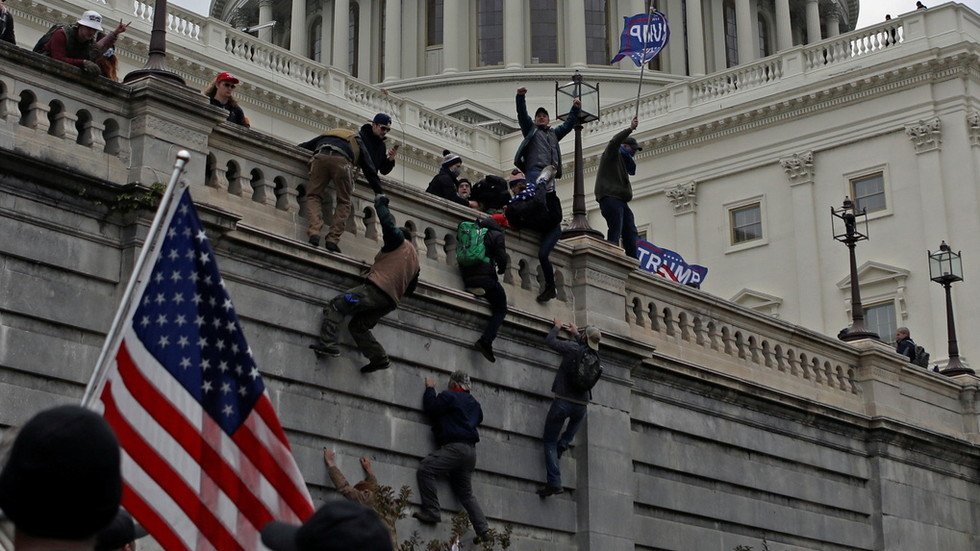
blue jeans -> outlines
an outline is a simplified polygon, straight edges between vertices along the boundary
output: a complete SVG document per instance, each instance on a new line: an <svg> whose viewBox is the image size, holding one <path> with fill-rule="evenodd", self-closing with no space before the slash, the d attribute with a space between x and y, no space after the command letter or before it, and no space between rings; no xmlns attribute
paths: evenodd
<svg viewBox="0 0 980 551"><path fill-rule="evenodd" d="M556 246L560 238L562 233L560 224L557 224L547 231L542 233L538 254L538 258L541 265L542 273L545 280L546 287L553 288L556 286L553 266L550 260L550 254Z"/></svg>
<svg viewBox="0 0 980 551"><path fill-rule="evenodd" d="M553 401L546 417L543 437L545 461L548 486L561 487L561 479L558 454L558 448L564 450L568 448L587 412L587 406L583 404L578 404L556 397ZM560 432L567 418L568 422L563 434Z"/></svg>
<svg viewBox="0 0 980 551"><path fill-rule="evenodd" d="M633 213L626 202L614 197L606 196L599 200L600 211L608 226L607 240L618 246L622 238L622 245L627 255L633 258L637 258L637 244L638 234Z"/></svg>

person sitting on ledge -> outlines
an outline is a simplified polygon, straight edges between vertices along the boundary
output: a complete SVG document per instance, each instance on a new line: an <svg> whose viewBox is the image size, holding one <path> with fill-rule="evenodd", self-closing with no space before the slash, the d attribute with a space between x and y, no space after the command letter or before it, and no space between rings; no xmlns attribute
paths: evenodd
<svg viewBox="0 0 980 551"><path fill-rule="evenodd" d="M439 173L431 180L425 192L427 192L464 206L471 206L476 209L479 205L474 201L470 201L459 196L457 191L458 183L458 178L461 172L463 162L459 155L454 154L447 150L443 150L444 156Z"/></svg>
<svg viewBox="0 0 980 551"><path fill-rule="evenodd" d="M233 96L233 92L240 82L238 78L228 72L220 72L208 85L203 92L209 99L211 105L223 108L228 111L227 121L241 126L250 127L250 122Z"/></svg>

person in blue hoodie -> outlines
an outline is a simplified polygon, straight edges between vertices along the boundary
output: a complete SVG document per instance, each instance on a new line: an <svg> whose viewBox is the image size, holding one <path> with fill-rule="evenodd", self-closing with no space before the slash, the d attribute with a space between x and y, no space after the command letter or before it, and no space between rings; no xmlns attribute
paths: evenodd
<svg viewBox="0 0 980 551"><path fill-rule="evenodd" d="M438 476L448 475L451 488L456 498L466 511L477 535L474 544L490 540L490 529L484 513L473 495L471 480L476 463L475 445L479 440L478 427L483 421L482 409L478 401L470 394L471 380L465 372L457 370L449 376L448 390L436 394L434 379L426 378L423 399L423 411L432 421L432 429L438 448L422 460L417 476L421 507L413 516L422 523L433 524L440 522L440 510L435 481Z"/></svg>

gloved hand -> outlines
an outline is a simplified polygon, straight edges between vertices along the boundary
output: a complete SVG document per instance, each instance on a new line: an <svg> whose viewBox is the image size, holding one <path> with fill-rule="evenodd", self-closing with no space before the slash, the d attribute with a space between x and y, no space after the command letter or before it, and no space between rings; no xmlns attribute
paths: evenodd
<svg viewBox="0 0 980 551"><path fill-rule="evenodd" d="M95 62L88 60L84 60L82 68L85 73L91 76L97 76L101 74L101 71L99 67Z"/></svg>
<svg viewBox="0 0 980 551"><path fill-rule="evenodd" d="M389 203L389 199L386 195L382 194L376 194L374 202L377 207L383 205L387 206Z"/></svg>

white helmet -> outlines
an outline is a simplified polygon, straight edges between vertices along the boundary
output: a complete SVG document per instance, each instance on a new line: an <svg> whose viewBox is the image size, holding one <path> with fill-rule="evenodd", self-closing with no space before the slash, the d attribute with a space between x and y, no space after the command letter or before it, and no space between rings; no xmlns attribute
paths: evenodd
<svg viewBox="0 0 980 551"><path fill-rule="evenodd" d="M96 30L97 31L103 31L102 22L102 16L96 11L89 10L83 13L81 17L77 22L79 24Z"/></svg>

